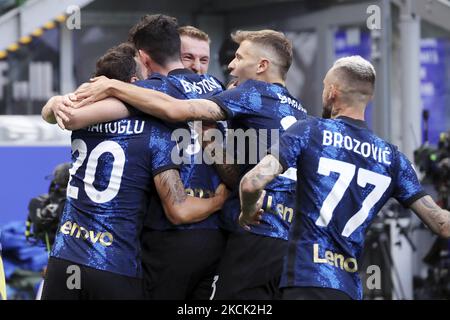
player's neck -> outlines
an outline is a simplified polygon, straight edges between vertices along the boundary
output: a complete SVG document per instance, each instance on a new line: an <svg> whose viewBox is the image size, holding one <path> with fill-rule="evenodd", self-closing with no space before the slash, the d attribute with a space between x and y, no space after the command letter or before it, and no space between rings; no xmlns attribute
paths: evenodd
<svg viewBox="0 0 450 320"><path fill-rule="evenodd" d="M276 83L280 84L284 86L286 86L285 82L282 78L274 76L264 75L263 75L257 79L257 80L269 83Z"/></svg>
<svg viewBox="0 0 450 320"><path fill-rule="evenodd" d="M162 66L158 65L153 67L153 72L159 73L165 76L167 76L169 72L170 72L177 69L183 69L185 68L181 62L182 61L174 61L172 62L168 62L166 65Z"/></svg>
<svg viewBox="0 0 450 320"><path fill-rule="evenodd" d="M264 82L283 85L285 88L286 84L285 81L282 76L278 69L270 67L263 71L264 72L257 73L256 77L259 79L256 79Z"/></svg>
<svg viewBox="0 0 450 320"><path fill-rule="evenodd" d="M342 116L350 118L357 120L365 121L364 108L355 107L343 106L335 106L337 105L333 106L333 118L343 117Z"/></svg>

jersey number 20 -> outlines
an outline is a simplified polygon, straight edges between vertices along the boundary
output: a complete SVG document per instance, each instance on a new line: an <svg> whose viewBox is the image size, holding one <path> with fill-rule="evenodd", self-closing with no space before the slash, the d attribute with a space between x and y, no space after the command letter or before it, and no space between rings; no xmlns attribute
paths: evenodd
<svg viewBox="0 0 450 320"><path fill-rule="evenodd" d="M94 203L105 203L111 201L118 193L120 188L125 162L125 154L122 148L117 142L111 141L104 141L96 146L91 152L87 160L84 180L84 187L87 195ZM78 152L78 156L70 171L70 177L67 190L67 196L78 200L78 195L79 191L78 187L71 186L71 182L73 177L85 161L88 155L88 149L86 144L82 139L77 139L72 142L72 153ZM102 191L97 190L93 184L95 179L95 175L97 170L98 160L105 153L111 153L114 158L110 180L106 189Z"/></svg>

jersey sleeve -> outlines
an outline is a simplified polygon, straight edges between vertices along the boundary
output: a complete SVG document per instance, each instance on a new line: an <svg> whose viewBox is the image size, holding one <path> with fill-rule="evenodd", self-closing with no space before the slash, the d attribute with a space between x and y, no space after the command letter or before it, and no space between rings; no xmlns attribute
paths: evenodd
<svg viewBox="0 0 450 320"><path fill-rule="evenodd" d="M206 75L209 79L213 79L213 81L214 81L221 87L222 91L225 91L226 90L226 86L221 82L223 81L221 81L215 77L211 75Z"/></svg>
<svg viewBox="0 0 450 320"><path fill-rule="evenodd" d="M419 181L415 170L413 166L406 156L400 152L398 152L398 163L396 175L396 183L393 197L397 199L402 205L406 207L410 207L415 201L427 195Z"/></svg>
<svg viewBox="0 0 450 320"><path fill-rule="evenodd" d="M162 123L158 121L152 126L150 138L149 147L151 155L151 171L153 176L155 176L162 172L172 169L179 169L180 166L174 163L172 159L172 151L177 150L177 146L176 141L172 140L172 130Z"/></svg>
<svg viewBox="0 0 450 320"><path fill-rule="evenodd" d="M293 167L297 167L297 161L301 154L303 150L307 145L307 142L309 138L309 123L305 120L300 120L290 127L280 138L279 142L274 145L270 148L269 153L276 157L279 161L283 168L283 171L285 171L289 168Z"/></svg>
<svg viewBox="0 0 450 320"><path fill-rule="evenodd" d="M158 91L165 92L165 83L162 78L157 78L153 79L151 78L149 79L136 81L133 84L139 87L150 89ZM145 113L130 105L126 105L129 111L131 116L147 116L149 115Z"/></svg>
<svg viewBox="0 0 450 320"><path fill-rule="evenodd" d="M208 99L215 103L227 113L227 119L239 118L240 117L257 114L261 109L263 105L262 102L262 97L256 86L257 84L249 80L235 88L222 92Z"/></svg>
<svg viewBox="0 0 450 320"><path fill-rule="evenodd" d="M130 115L130 117L140 117L144 116L148 117L149 115L144 113L141 111L137 109L131 105L127 103L124 103L125 107L127 108Z"/></svg>

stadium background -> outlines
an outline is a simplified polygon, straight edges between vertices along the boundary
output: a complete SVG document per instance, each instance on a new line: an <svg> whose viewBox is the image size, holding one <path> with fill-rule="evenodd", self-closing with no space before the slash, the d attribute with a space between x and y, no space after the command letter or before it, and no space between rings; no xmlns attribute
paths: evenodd
<svg viewBox="0 0 450 320"><path fill-rule="evenodd" d="M27 206L30 199L47 191L49 183L48 177L56 165L69 160L70 152L69 133L44 123L39 116L43 104L52 95L71 91L91 76L96 60L108 48L125 40L130 27L145 13L163 13L176 16L181 25L192 24L206 31L211 39L211 60L209 72L222 80L226 80L226 67L232 46L229 42L229 33L238 29L270 28L285 32L294 43L294 61L287 80L289 90L300 99L312 115L321 115L322 78L336 57L358 54L372 61L377 68L378 80L375 101L368 111L367 118L371 127L376 133L397 145L413 160L413 153L424 141L423 109L430 112L429 143L436 145L441 132L450 130L450 0L417 1L399 0L361 1L341 0L302 1L274 0L230 0L226 1L200 0L183 1L175 0L158 1L138 0L131 1L105 0L1 0L0 7L0 227L8 232L25 222L27 215ZM418 226L418 221L407 214L395 212L395 219L386 219L389 248L396 268L389 267L387 284L380 296L384 298L418 298L417 283L428 276L430 267L422 262L434 240L427 230L409 228L410 236L417 249L414 253L398 226L403 224ZM369 30L368 21L377 8L381 9L380 29ZM78 12L74 6L80 7L80 28L68 29L69 20ZM6 260L7 277L12 277L17 271L18 261ZM27 253L21 259L31 259L34 253Z"/></svg>

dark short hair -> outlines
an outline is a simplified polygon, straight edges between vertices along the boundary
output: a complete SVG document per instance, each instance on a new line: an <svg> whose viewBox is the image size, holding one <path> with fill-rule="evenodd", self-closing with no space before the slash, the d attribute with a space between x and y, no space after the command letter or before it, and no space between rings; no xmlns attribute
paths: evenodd
<svg viewBox="0 0 450 320"><path fill-rule="evenodd" d="M125 82L130 82L131 78L136 75L137 68L137 64L135 60L136 51L133 45L129 43L123 43L110 49L101 57L97 60L96 65L96 69L95 76L105 76L112 79L116 79Z"/></svg>
<svg viewBox="0 0 450 320"><path fill-rule="evenodd" d="M135 57L137 56L137 51L132 43L128 42L124 42L110 49L112 52L112 50L128 55Z"/></svg>
<svg viewBox="0 0 450 320"><path fill-rule="evenodd" d="M146 53L158 64L164 66L167 62L179 59L180 55L180 48L181 44L180 40L180 36L178 32L178 23L176 18L160 14L155 15L146 15L141 18L140 22L131 29L129 39L134 45L137 50L142 50Z"/></svg>

